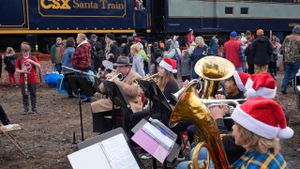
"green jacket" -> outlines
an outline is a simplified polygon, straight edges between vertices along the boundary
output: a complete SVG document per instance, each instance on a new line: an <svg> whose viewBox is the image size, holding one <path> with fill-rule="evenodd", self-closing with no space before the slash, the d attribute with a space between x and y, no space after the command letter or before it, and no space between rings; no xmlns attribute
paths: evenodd
<svg viewBox="0 0 300 169"><path fill-rule="evenodd" d="M51 63L54 64L58 64L62 63L62 62L61 54L62 56L61 51L62 50L56 51L56 47L57 47L55 43L54 46L53 44L50 51Z"/></svg>
<svg viewBox="0 0 300 169"><path fill-rule="evenodd" d="M138 55L142 56L143 57L145 62L149 62L150 60L150 58L149 58L144 50L145 49L141 49L138 53Z"/></svg>

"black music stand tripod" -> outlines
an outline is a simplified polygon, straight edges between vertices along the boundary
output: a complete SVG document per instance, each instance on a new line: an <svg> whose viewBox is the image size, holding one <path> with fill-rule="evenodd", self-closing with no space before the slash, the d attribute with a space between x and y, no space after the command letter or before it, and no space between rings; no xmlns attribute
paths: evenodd
<svg viewBox="0 0 300 169"><path fill-rule="evenodd" d="M81 140L84 141L84 137L82 111L82 105L81 96L93 96L94 94L94 90L92 84L92 83L86 75L80 74L78 75L72 75L67 77L71 88L73 92L77 95L78 95L79 100L78 104L79 106L80 118L81 136Z"/></svg>
<svg viewBox="0 0 300 169"><path fill-rule="evenodd" d="M149 105L150 105L149 109L150 113L150 117L157 118L158 118L166 125L168 125L169 115L171 113L172 109L166 98L157 85L153 80L147 81L149 80L137 80L144 93L147 98L149 98ZM157 160L154 158L152 158L152 164L153 169L157 169ZM177 156L179 152L174 147L174 149L170 155L173 156ZM167 164L165 161L163 164L163 168L165 169L167 168ZM158 108L157 110L153 110L152 106ZM158 114L160 115L157 117L153 117ZM178 150L178 145L177 148ZM153 102L153 106L152 104Z"/></svg>

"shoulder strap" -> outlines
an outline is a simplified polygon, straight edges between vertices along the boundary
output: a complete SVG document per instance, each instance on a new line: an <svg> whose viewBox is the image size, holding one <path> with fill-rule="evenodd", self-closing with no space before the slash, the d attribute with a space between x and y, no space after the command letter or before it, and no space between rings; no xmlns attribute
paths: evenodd
<svg viewBox="0 0 300 169"><path fill-rule="evenodd" d="M21 54L17 59L18 64L20 69L22 69L21 60L23 58Z"/></svg>

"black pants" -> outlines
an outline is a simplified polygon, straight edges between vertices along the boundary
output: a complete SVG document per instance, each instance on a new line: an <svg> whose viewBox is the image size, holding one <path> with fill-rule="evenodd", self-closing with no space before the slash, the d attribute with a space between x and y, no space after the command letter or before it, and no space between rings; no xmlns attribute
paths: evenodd
<svg viewBox="0 0 300 169"><path fill-rule="evenodd" d="M3 124L3 125L7 125L10 124L10 121L7 116L2 106L0 104L0 119Z"/></svg>
<svg viewBox="0 0 300 169"><path fill-rule="evenodd" d="M28 84L28 91L29 92L25 93L25 86L23 83L21 86L21 90L23 98L23 101L24 111L27 112L29 111L29 97L28 95L30 94L31 103L32 109L32 111L36 111L36 101L37 103L36 94L37 84Z"/></svg>
<svg viewBox="0 0 300 169"><path fill-rule="evenodd" d="M248 62L248 73L250 74L254 74L254 64L249 64Z"/></svg>
<svg viewBox="0 0 300 169"><path fill-rule="evenodd" d="M64 87L67 91L68 95L71 96L72 95L72 91L68 78L74 74L72 73L68 73L70 74L65 74L64 77L63 81Z"/></svg>

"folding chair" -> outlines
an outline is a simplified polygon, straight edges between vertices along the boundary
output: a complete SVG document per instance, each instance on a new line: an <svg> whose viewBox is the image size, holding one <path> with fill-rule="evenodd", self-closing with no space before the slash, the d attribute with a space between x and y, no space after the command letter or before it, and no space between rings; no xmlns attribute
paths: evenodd
<svg viewBox="0 0 300 169"><path fill-rule="evenodd" d="M26 157L27 157L27 155L20 144L9 132L21 130L22 129L20 125L18 124L13 124L11 125L15 125L10 128L6 128L8 127L1 125L0 128L1 133L3 133L9 140L9 141L13 143L22 154Z"/></svg>

